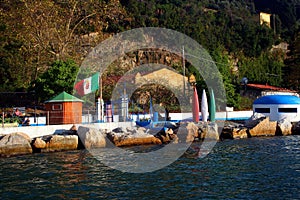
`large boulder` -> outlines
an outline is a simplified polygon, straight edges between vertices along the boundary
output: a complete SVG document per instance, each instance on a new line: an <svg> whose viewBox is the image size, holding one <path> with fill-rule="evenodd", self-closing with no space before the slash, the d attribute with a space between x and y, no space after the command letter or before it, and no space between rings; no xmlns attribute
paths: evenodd
<svg viewBox="0 0 300 200"><path fill-rule="evenodd" d="M247 128L241 127L243 128L233 128L232 133L232 138L235 139L239 139L248 138Z"/></svg>
<svg viewBox="0 0 300 200"><path fill-rule="evenodd" d="M32 145L35 149L42 149L46 148L46 144L47 145L45 141L40 138L35 138L35 139Z"/></svg>
<svg viewBox="0 0 300 200"><path fill-rule="evenodd" d="M292 124L289 120L285 119L283 119L277 122L277 126L276 135L282 135L284 136L293 134L292 133Z"/></svg>
<svg viewBox="0 0 300 200"><path fill-rule="evenodd" d="M95 148L105 147L106 145L106 140L105 133L95 128L79 126L78 130L77 131L79 137L82 143L86 149Z"/></svg>
<svg viewBox="0 0 300 200"><path fill-rule="evenodd" d="M179 142L179 138L178 138L177 134L175 134L172 128L167 128L165 131L166 135L168 135L173 143L177 144Z"/></svg>
<svg viewBox="0 0 300 200"><path fill-rule="evenodd" d="M218 127L219 126L215 123L209 123L199 122L196 124L192 122L191 122L186 126L187 132L186 142L192 142L196 139L198 139L203 141L205 139L215 140L219 140Z"/></svg>
<svg viewBox="0 0 300 200"><path fill-rule="evenodd" d="M292 123L292 134L295 135L300 135L300 121L298 122L296 122Z"/></svg>
<svg viewBox="0 0 300 200"><path fill-rule="evenodd" d="M206 131L207 131L204 138L202 138L202 139L206 138L204 139L215 140L219 140L220 138L219 139L218 129L218 125L215 123L209 123L208 125L207 123L207 127Z"/></svg>
<svg viewBox="0 0 300 200"><path fill-rule="evenodd" d="M46 147L41 149L41 152L52 152L59 151L72 150L76 150L78 147L78 136L76 135L53 135L47 143L46 141Z"/></svg>
<svg viewBox="0 0 300 200"><path fill-rule="evenodd" d="M179 138L173 129L171 128L164 127L164 128L160 130L156 133L155 132L155 137L159 139L161 142L161 143L165 144L170 143L179 143Z"/></svg>
<svg viewBox="0 0 300 200"><path fill-rule="evenodd" d="M246 127L224 127L223 129L220 137L223 139L237 139L248 138L248 132Z"/></svg>
<svg viewBox="0 0 300 200"><path fill-rule="evenodd" d="M192 142L196 139L194 138L198 138L199 137L198 130L199 129L197 125L195 123L191 122L189 123L188 123L186 127L187 131L186 143L187 142Z"/></svg>
<svg viewBox="0 0 300 200"><path fill-rule="evenodd" d="M107 136L114 145L118 147L127 146L145 145L150 144L162 144L161 140L153 135L148 133L148 129L146 129L143 127L137 127L139 128L133 127L130 127L126 128L117 128L108 133L107 132Z"/></svg>
<svg viewBox="0 0 300 200"><path fill-rule="evenodd" d="M30 144L31 140L29 136L27 134L18 132L17 133L13 133L5 135L0 139L0 156L23 155L21 154L31 154L33 150Z"/></svg>
<svg viewBox="0 0 300 200"><path fill-rule="evenodd" d="M121 140L115 140L114 142L115 146L119 147L126 146L135 146L140 145L157 144L162 144L161 140L160 139L153 136L148 136L150 137L138 138L125 138Z"/></svg>
<svg viewBox="0 0 300 200"><path fill-rule="evenodd" d="M271 121L270 122L269 117L262 117L257 119L256 119L251 122L252 121L248 121L248 123L246 123L246 125L249 131L249 133L251 137L266 136L275 136L276 132L277 122L275 121Z"/></svg>
<svg viewBox="0 0 300 200"><path fill-rule="evenodd" d="M253 127L257 125L260 121L266 118L266 116L260 113L254 113L249 119L245 120L244 126L249 127Z"/></svg>

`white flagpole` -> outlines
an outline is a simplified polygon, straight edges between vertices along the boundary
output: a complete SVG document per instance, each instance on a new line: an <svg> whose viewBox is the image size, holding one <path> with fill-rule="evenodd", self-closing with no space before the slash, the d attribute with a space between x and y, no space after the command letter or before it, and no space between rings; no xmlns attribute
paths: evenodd
<svg viewBox="0 0 300 200"><path fill-rule="evenodd" d="M100 83L100 103L99 101L101 112L99 113L100 115L100 119L103 123L104 119L104 102L102 98L102 79L101 75L99 79Z"/></svg>
<svg viewBox="0 0 300 200"><path fill-rule="evenodd" d="M99 87L100 87L99 89L100 95L97 101L97 121L99 122L103 122L103 118L104 112L103 110L104 104L102 97L102 80L100 76L99 78Z"/></svg>

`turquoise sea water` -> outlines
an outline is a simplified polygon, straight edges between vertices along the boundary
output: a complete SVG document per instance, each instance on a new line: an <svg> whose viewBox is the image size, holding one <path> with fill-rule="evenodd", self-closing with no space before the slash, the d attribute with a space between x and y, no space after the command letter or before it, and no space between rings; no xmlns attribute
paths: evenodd
<svg viewBox="0 0 300 200"><path fill-rule="evenodd" d="M0 158L0 199L7 199L300 199L300 136L288 136L286 137L254 138L239 140L227 140L217 143L209 155L202 159L195 157L194 146L199 145L194 143L190 149L174 163L156 172L137 174L125 173L111 169L95 159L86 150L28 155L8 158ZM147 151L158 147L153 146L134 147L132 148Z"/></svg>

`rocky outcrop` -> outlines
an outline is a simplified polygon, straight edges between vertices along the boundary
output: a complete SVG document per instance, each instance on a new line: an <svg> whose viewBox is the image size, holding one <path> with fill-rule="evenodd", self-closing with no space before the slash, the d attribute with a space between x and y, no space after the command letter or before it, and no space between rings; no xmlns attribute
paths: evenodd
<svg viewBox="0 0 300 200"><path fill-rule="evenodd" d="M195 140L199 140L203 141L205 139L215 140L219 140L218 125L215 123L207 123L199 122L196 124L192 122L191 122L186 126L188 134L187 132L186 142L191 142Z"/></svg>
<svg viewBox="0 0 300 200"><path fill-rule="evenodd" d="M276 132L277 122L275 121L271 121L270 122L269 117L263 117L250 121L248 121L245 125L248 129L249 134L251 137L268 136L275 136Z"/></svg>
<svg viewBox="0 0 300 200"><path fill-rule="evenodd" d="M278 121L277 124L276 135L283 136L291 135L292 133L292 126L291 122L285 119Z"/></svg>
<svg viewBox="0 0 300 200"><path fill-rule="evenodd" d="M199 127L201 131L200 138L202 140L206 139L213 140L217 140L217 142L220 138L219 137L218 131L218 127L216 123L211 123L207 124L201 124L203 125Z"/></svg>
<svg viewBox="0 0 300 200"><path fill-rule="evenodd" d="M247 127L253 127L257 125L261 120L262 122L262 119L266 118L266 116L260 113L254 113L249 119L245 120L244 126Z"/></svg>
<svg viewBox="0 0 300 200"><path fill-rule="evenodd" d="M223 140L224 139L239 139L248 138L248 129L242 124L229 121L226 121L222 130L220 138Z"/></svg>
<svg viewBox="0 0 300 200"><path fill-rule="evenodd" d="M50 152L59 151L72 150L76 150L78 146L78 136L74 135L53 135L50 140L50 141L46 143L46 148L42 149L42 152Z"/></svg>
<svg viewBox="0 0 300 200"><path fill-rule="evenodd" d="M36 138L33 143L34 144L32 144L35 149L42 149L46 148L46 142L40 138Z"/></svg>
<svg viewBox="0 0 300 200"><path fill-rule="evenodd" d="M106 139L105 134L106 136L106 131L104 130L101 131L94 128L79 126L78 130L77 131L79 137L81 141L81 142L86 149L94 148L105 147L106 145Z"/></svg>
<svg viewBox="0 0 300 200"><path fill-rule="evenodd" d="M300 121L298 122L296 122L292 123L292 134L295 135L300 135Z"/></svg>
<svg viewBox="0 0 300 200"><path fill-rule="evenodd" d="M107 132L107 136L112 143L116 146L118 147L127 146L143 145L152 144L162 144L161 140L157 137L154 137L154 135L147 133L147 129L143 127L139 127L137 128L133 127L129 127L127 128L119 128L115 129L108 133Z"/></svg>
<svg viewBox="0 0 300 200"><path fill-rule="evenodd" d="M243 127L241 128L233 128L232 133L232 139L239 139L248 138L248 129Z"/></svg>
<svg viewBox="0 0 300 200"><path fill-rule="evenodd" d="M35 153L36 152L54 152L59 151L74 150L78 149L78 136L76 135L48 135L50 136L45 136L41 138L35 138L32 143L32 147Z"/></svg>
<svg viewBox="0 0 300 200"><path fill-rule="evenodd" d="M0 139L0 156L10 156L15 155L30 154L33 152L32 148L30 144L31 140L29 136L27 134L23 133L13 133L5 135Z"/></svg>
<svg viewBox="0 0 300 200"><path fill-rule="evenodd" d="M176 133L174 133L173 129L169 128L165 128L167 127L164 128L160 130L156 133L155 134L155 138L159 139L161 142L161 144L174 143L178 143L179 141L179 139Z"/></svg>
<svg viewBox="0 0 300 200"><path fill-rule="evenodd" d="M187 131L186 143L187 142L192 142L196 139L194 138L199 138L199 133L198 131L199 129L195 123L191 122L189 123L188 123L186 127Z"/></svg>

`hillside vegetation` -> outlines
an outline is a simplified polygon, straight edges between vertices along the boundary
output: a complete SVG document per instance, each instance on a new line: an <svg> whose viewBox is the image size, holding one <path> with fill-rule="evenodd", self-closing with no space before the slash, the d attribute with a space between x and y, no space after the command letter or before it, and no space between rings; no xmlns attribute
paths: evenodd
<svg viewBox="0 0 300 200"><path fill-rule="evenodd" d="M139 27L163 27L175 30L185 34L192 38L207 49L215 60L224 80L229 105L238 107L240 102L239 91L240 80L244 77L248 78L250 82L267 84L300 90L300 65L300 33L300 0L294 0L187 0L87 0L43 0L39 1L23 0L1 0L0 8L0 92L26 92L35 91L41 102L63 91L72 93L73 85L69 83L75 80L80 64L91 48L112 35L127 30ZM272 14L270 28L265 24L259 25L259 12L264 12ZM271 51L273 45L281 43L286 41L289 45L289 53L287 54L283 51ZM69 84L59 84L65 81Z"/></svg>

